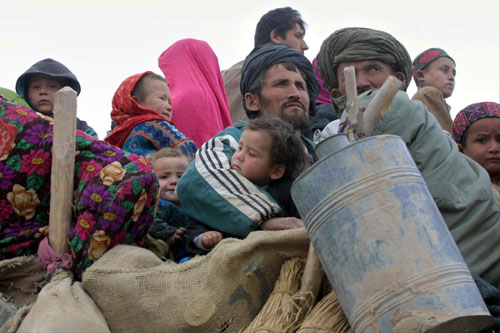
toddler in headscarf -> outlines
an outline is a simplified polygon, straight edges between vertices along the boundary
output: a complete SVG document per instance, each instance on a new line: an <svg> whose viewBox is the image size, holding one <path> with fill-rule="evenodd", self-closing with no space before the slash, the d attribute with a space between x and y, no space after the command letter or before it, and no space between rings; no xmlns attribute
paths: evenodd
<svg viewBox="0 0 500 333"><path fill-rule="evenodd" d="M460 151L474 160L487 170L493 185L496 189L496 195L498 199L498 189L500 169L500 152L499 148L500 136L500 104L491 102L482 102L469 105L457 114L454 121L452 131L452 136L457 143Z"/></svg>
<svg viewBox="0 0 500 333"><path fill-rule="evenodd" d="M172 110L169 87L165 79L159 75L149 71L126 78L115 93L112 103L113 108L111 116L114 126L105 141L132 153L143 155L154 153L164 147L179 147L186 155L193 156L197 149L194 142L181 133L171 121L172 115Z"/></svg>

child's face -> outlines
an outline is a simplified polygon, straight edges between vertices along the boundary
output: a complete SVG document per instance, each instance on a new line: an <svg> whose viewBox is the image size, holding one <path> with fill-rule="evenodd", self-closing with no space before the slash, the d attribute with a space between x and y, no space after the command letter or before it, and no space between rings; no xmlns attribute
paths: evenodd
<svg viewBox="0 0 500 333"><path fill-rule="evenodd" d="M442 93L444 98L448 98L452 95L454 88L456 71L454 62L450 59L446 57L441 57L429 64L428 67L421 71L422 78L424 81L425 86L431 86L437 88Z"/></svg>
<svg viewBox="0 0 500 333"><path fill-rule="evenodd" d="M167 83L157 79L153 79L146 82L146 86L147 94L144 100L138 102L144 107L150 109L160 114L169 120L171 120L172 116L172 109L170 95L170 91Z"/></svg>
<svg viewBox="0 0 500 333"><path fill-rule="evenodd" d="M464 146L459 144L459 147L462 152L474 160L486 169L492 178L498 176L500 172L500 153L499 149L500 135L500 118L494 118L492 117L480 119L471 124L467 130L467 134L465 139Z"/></svg>
<svg viewBox="0 0 500 333"><path fill-rule="evenodd" d="M63 87L62 82L49 78L37 75L32 75L28 87L28 96L29 102L33 109L39 112L47 115L51 115L53 111L54 103L54 94Z"/></svg>
<svg viewBox="0 0 500 333"><path fill-rule="evenodd" d="M272 143L272 139L268 132L245 129L242 134L239 143L239 147L234 153L231 159L231 168L250 181L259 186L267 185L271 180L280 178L282 176L276 177L276 167L271 166L270 153Z"/></svg>
<svg viewBox="0 0 500 333"><path fill-rule="evenodd" d="M189 160L185 157L161 157L154 161L152 164L154 171L158 178L159 182L160 197L162 200L174 202L174 203L178 204L179 200L177 196L174 192L178 181L189 165Z"/></svg>

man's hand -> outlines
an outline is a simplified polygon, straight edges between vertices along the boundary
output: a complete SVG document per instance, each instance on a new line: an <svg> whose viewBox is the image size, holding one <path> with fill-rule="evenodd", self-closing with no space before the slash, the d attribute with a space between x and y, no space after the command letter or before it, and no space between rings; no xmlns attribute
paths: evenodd
<svg viewBox="0 0 500 333"><path fill-rule="evenodd" d="M304 224L302 220L294 217L275 217L277 218L272 218L262 223L259 227L262 230L284 230L291 229L300 228L304 227Z"/></svg>
<svg viewBox="0 0 500 333"><path fill-rule="evenodd" d="M183 227L179 227L176 231L170 238L170 245L174 245L181 241L184 237L186 232L186 229Z"/></svg>
<svg viewBox="0 0 500 333"><path fill-rule="evenodd" d="M201 238L201 243L204 248L209 249L210 249L216 246L223 238L223 234L217 231L208 231L203 234Z"/></svg>

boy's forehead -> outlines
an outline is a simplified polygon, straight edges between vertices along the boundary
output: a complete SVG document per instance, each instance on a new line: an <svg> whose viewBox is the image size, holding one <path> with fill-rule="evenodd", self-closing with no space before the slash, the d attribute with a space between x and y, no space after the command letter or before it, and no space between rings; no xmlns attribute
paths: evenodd
<svg viewBox="0 0 500 333"><path fill-rule="evenodd" d="M62 85L64 80L62 80L46 76L38 74L32 74L27 77L27 82L31 84L33 82L43 82L58 83Z"/></svg>

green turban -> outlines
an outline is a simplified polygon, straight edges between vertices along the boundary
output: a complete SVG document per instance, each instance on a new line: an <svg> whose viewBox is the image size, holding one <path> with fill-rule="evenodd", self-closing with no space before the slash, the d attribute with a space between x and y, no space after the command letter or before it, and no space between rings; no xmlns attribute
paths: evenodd
<svg viewBox="0 0 500 333"><path fill-rule="evenodd" d="M340 63L347 62L373 60L379 60L389 65L397 72L402 72L405 78L401 90L406 91L412 77L412 64L411 59L405 47L391 35L385 32L366 28L344 28L334 32L323 42L317 58L317 62L321 77L323 79L325 87L330 91L334 88L339 88L337 74L337 70Z"/></svg>

